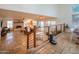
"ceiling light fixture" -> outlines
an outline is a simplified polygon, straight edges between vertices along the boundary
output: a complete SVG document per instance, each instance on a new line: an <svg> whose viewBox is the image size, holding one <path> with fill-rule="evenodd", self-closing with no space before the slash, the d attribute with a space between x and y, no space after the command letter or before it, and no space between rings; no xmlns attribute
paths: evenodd
<svg viewBox="0 0 79 59"><path fill-rule="evenodd" d="M38 17L41 19L39 20L44 20L46 18L43 16Z"/></svg>

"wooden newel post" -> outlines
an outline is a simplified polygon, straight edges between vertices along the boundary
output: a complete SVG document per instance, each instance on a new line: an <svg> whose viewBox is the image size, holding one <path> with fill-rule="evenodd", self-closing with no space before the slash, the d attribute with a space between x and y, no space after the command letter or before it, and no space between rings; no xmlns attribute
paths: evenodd
<svg viewBox="0 0 79 59"><path fill-rule="evenodd" d="M50 32L50 27L48 25L48 36Z"/></svg>
<svg viewBox="0 0 79 59"><path fill-rule="evenodd" d="M56 31L56 35L57 33L57 24L55 29Z"/></svg>
<svg viewBox="0 0 79 59"><path fill-rule="evenodd" d="M29 34L27 34L27 50L29 47Z"/></svg>
<svg viewBox="0 0 79 59"><path fill-rule="evenodd" d="M36 47L36 27L34 25L34 47Z"/></svg>
<svg viewBox="0 0 79 59"><path fill-rule="evenodd" d="M63 27L65 33L65 24L63 24L64 26Z"/></svg>
<svg viewBox="0 0 79 59"><path fill-rule="evenodd" d="M60 24L61 28L61 32L63 32L62 28L62 24Z"/></svg>

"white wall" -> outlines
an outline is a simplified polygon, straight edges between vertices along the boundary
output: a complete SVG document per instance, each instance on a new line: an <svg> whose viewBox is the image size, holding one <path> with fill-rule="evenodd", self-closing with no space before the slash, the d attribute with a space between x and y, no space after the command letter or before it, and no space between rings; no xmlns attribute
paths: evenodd
<svg viewBox="0 0 79 59"><path fill-rule="evenodd" d="M63 4L57 6L58 10L57 8L58 12L57 10L58 15L58 19L57 22L60 23L66 23L70 25L71 25L72 21L72 5L67 4L61 5Z"/></svg>
<svg viewBox="0 0 79 59"><path fill-rule="evenodd" d="M5 9L11 10L20 11L31 13L43 15L50 16L55 16L56 17L57 16L57 12L56 5L48 4L18 4L20 5L16 4L0 4L0 8Z"/></svg>

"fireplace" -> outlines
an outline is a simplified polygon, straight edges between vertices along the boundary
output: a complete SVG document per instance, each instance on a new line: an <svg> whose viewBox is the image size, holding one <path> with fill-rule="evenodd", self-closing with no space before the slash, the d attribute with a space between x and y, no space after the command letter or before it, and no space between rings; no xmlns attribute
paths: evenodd
<svg viewBox="0 0 79 59"><path fill-rule="evenodd" d="M19 25L15 27L17 28L15 29L21 28L23 27Z"/></svg>

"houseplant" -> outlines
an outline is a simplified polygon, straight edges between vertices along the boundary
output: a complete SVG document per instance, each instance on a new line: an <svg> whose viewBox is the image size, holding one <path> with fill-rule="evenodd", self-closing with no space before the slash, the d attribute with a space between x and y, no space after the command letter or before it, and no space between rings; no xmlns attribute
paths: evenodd
<svg viewBox="0 0 79 59"><path fill-rule="evenodd" d="M70 28L68 24L66 24L65 27L65 31L68 32L69 32L69 28Z"/></svg>

